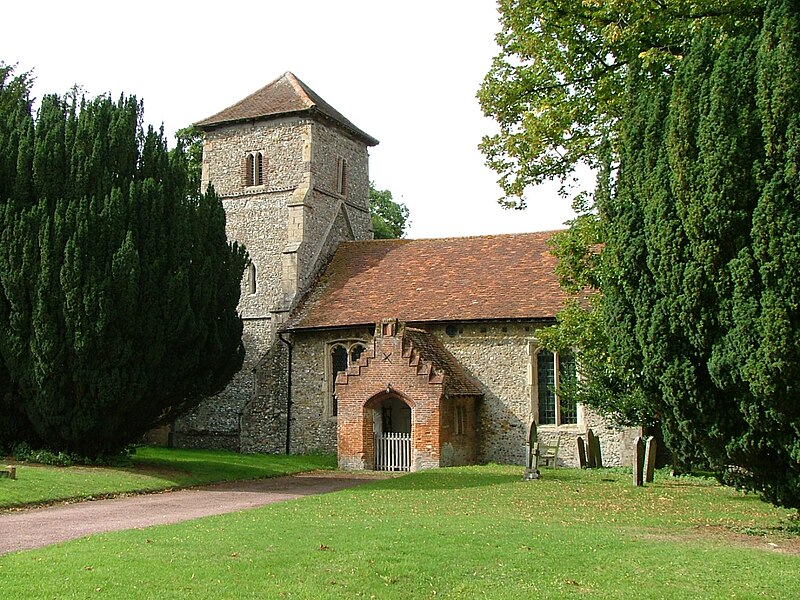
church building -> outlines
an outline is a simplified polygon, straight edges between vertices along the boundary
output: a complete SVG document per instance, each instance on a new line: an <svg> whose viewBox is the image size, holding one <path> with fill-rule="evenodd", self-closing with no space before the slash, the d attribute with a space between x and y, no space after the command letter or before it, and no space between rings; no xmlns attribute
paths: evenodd
<svg viewBox="0 0 800 600"><path fill-rule="evenodd" d="M245 363L223 393L208 399L173 425L173 444L185 447L222 447L244 452L337 453L341 468L411 470L489 461L524 465L526 435L531 422L537 423L540 440L560 446L559 464L577 465L576 438L591 428L600 439L604 464L629 464L633 440L640 430L615 428L591 411L557 396L560 379L577 376L575 358L570 352L552 353L541 347L536 332L553 323L566 298L558 286L548 242L552 232L420 240L373 240L369 207L368 149L378 143L289 72L244 99L195 125L204 132L203 185L213 184L226 209L228 238L246 245L251 260L243 278L239 310L244 322Z"/></svg>

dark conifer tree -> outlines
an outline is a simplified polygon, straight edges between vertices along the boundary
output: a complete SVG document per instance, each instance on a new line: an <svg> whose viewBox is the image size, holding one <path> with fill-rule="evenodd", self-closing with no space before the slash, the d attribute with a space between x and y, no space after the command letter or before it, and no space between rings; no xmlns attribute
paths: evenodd
<svg viewBox="0 0 800 600"><path fill-rule="evenodd" d="M244 249L226 242L224 210L213 190L203 195L189 181L182 149L169 152L162 131L141 128L142 105L135 98L76 100L48 96L43 99L35 126L20 127L17 164L29 177L19 176L2 216L9 230L0 249L0 276L8 298L0 330L0 346L8 378L18 390L14 401L30 425L15 435L4 433L3 443L21 438L34 444L91 456L117 451L163 420L171 419L221 389L242 364L241 321L236 311L245 256Z"/></svg>

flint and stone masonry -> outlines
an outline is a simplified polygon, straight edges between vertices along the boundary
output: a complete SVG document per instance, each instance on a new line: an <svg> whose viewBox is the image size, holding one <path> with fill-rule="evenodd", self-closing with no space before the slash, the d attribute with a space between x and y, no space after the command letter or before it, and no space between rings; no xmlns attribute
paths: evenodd
<svg viewBox="0 0 800 600"><path fill-rule="evenodd" d="M369 205L368 142L314 111L300 111L299 115L268 116L243 122L204 124L203 187L213 184L226 210L228 238L246 246L255 274L255 286L244 276L239 307L244 323L243 339L246 351L243 367L223 392L206 401L174 424L173 443L185 447L219 447L245 451L284 451L285 441L278 443L278 438L285 438L286 402L281 397L279 381L286 378L285 351L277 337L277 329L341 241L372 239ZM248 187L244 170L248 153L259 152L263 155L262 184ZM271 396L265 399L265 383L268 379ZM255 433L278 429L266 438ZM251 417L260 420L258 425L247 422Z"/></svg>
<svg viewBox="0 0 800 600"><path fill-rule="evenodd" d="M312 296L321 274L343 240L370 240L368 148L378 142L350 123L289 73L255 94L197 125L204 131L203 185L213 185L226 208L228 238L245 245L252 261L243 278L239 308L244 324L245 363L223 392L207 400L173 425L173 444L184 447L215 447L247 452L338 453L342 468L375 468L373 439L385 411L411 411L412 469L491 461L524 465L528 427L538 412L536 370L537 330L554 322L554 317L473 322L433 321L400 323L393 314L380 315L384 322L304 329L285 326L307 296ZM578 406L578 424L539 426L539 439L549 445L560 439L559 464L577 467L576 438L590 428L601 438L604 465L630 464L634 439L641 429L615 429L590 411ZM337 379L332 366L332 349L356 344L365 350ZM374 276L392 279L394 272L380 273ZM260 173L252 170L255 156Z"/></svg>

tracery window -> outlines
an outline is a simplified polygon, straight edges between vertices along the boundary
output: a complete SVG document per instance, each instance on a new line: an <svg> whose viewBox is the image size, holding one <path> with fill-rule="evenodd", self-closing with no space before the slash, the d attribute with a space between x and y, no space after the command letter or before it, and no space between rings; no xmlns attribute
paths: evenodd
<svg viewBox="0 0 800 600"><path fill-rule="evenodd" d="M335 342L329 346L327 371L328 375L328 403L326 412L329 416L334 417L338 414L338 402L335 393L335 383L336 377L340 372L344 371L350 366L357 363L363 353L366 349L366 344L360 340L344 340Z"/></svg>
<svg viewBox="0 0 800 600"><path fill-rule="evenodd" d="M557 425L578 424L578 414L576 402L563 397L558 392L560 387L575 382L577 377L576 363L574 355L570 350L554 353L541 348L536 355L536 367L538 394L538 425Z"/></svg>

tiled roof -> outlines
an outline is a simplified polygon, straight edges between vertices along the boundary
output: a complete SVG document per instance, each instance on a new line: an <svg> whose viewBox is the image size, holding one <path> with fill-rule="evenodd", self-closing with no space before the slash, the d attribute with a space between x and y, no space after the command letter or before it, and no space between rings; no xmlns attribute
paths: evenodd
<svg viewBox="0 0 800 600"><path fill-rule="evenodd" d="M324 273L287 322L284 329L307 329L370 324L385 318L395 318L409 323L506 319L552 319L562 307L566 297L560 288L554 271L556 263L547 243L553 232L457 238L406 240L380 240L341 243Z"/></svg>
<svg viewBox="0 0 800 600"><path fill-rule="evenodd" d="M241 122L274 118L291 114L304 112L320 114L332 120L370 146L378 145L378 140L361 130L330 105L291 72L286 72L274 81L231 106L212 116L195 123L198 128L208 130L220 126Z"/></svg>
<svg viewBox="0 0 800 600"><path fill-rule="evenodd" d="M435 371L444 374L444 380L447 392L453 395L482 395L483 393L480 387L467 373L453 356L435 336L421 329L406 327L404 331L404 338L412 343L413 348L419 352L422 359L431 362Z"/></svg>

